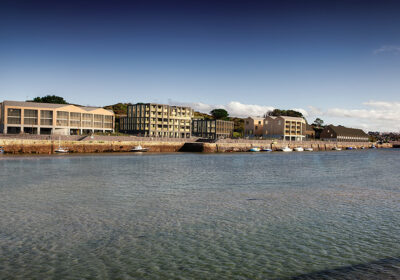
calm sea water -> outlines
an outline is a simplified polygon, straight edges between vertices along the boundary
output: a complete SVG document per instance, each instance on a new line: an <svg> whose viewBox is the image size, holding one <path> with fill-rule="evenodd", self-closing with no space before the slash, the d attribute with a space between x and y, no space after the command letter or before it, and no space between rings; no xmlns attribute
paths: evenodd
<svg viewBox="0 0 400 280"><path fill-rule="evenodd" d="M248 154L173 154L65 155L51 157L33 156L0 156L0 279L297 279L400 279L400 150L369 150L332 152Z"/></svg>

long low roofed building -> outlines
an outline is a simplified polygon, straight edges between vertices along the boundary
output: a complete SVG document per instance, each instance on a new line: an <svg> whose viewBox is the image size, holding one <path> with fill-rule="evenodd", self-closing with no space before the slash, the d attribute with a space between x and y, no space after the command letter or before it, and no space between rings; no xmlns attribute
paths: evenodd
<svg viewBox="0 0 400 280"><path fill-rule="evenodd" d="M340 126L329 125L325 127L320 136L321 140L329 141L348 142L368 142L369 140L369 135L367 134L362 130L361 129L349 128L339 125Z"/></svg>
<svg viewBox="0 0 400 280"><path fill-rule="evenodd" d="M115 121L114 113L112 111L97 107L78 106L69 104L59 104L15 101L3 101L0 105L0 133L9 134L17 134L21 133L38 134L77 135L98 132L113 132Z"/></svg>

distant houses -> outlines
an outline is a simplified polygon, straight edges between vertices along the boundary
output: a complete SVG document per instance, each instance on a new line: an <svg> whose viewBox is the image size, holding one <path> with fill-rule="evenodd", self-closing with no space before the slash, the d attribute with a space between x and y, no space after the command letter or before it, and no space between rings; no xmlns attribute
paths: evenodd
<svg viewBox="0 0 400 280"><path fill-rule="evenodd" d="M325 141L349 142L365 142L369 141L369 135L367 134L362 130L361 129L349 128L342 126L327 125L321 133L320 138Z"/></svg>

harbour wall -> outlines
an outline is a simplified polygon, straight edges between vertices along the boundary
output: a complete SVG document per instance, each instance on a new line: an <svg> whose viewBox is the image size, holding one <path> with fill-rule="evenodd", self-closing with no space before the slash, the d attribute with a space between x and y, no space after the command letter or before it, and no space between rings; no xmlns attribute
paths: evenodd
<svg viewBox="0 0 400 280"><path fill-rule="evenodd" d="M0 146L3 146L5 153L14 154L53 154L59 146L67 148L72 153L93 153L116 152L128 152L135 146L140 145L145 148L149 148L150 152L204 152L208 153L225 152L245 152L253 147L268 148L274 150L278 150L286 146L293 148L300 146L304 148L311 148L315 151L320 151L331 150L336 146L344 149L349 146L359 148L363 147L367 148L372 146L372 143L360 142L341 142L311 141L296 142L263 140L234 140L228 139L224 140L220 140L214 143L193 142L187 139L174 139L173 141L148 139L144 138L140 140L128 141L119 141L91 140L83 141L61 140L43 140L21 139L0 139ZM383 144L374 144L378 148L391 148L394 146L388 142Z"/></svg>

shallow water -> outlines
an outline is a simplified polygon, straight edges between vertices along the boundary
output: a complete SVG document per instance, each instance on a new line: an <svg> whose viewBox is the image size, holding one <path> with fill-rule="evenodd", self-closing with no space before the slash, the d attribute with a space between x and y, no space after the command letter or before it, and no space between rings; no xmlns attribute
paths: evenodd
<svg viewBox="0 0 400 280"><path fill-rule="evenodd" d="M64 155L51 157L33 156L0 156L0 279L107 279L382 279L400 279L400 150L369 150L358 151L298 153L214 154L176 154Z"/></svg>

